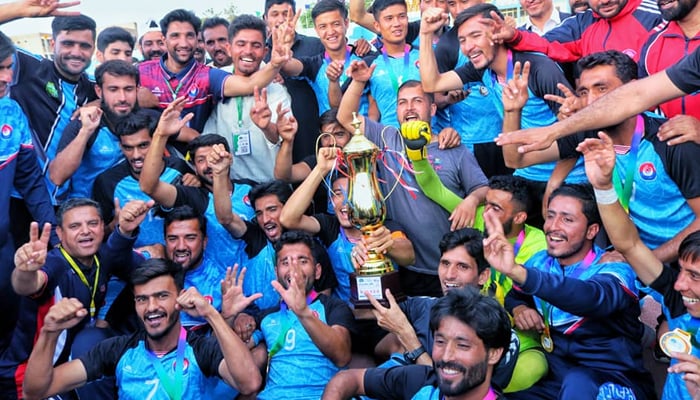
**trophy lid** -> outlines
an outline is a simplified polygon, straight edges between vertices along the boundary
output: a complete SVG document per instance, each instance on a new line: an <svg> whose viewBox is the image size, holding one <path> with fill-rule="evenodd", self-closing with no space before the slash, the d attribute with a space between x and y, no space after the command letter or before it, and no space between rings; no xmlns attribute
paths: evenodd
<svg viewBox="0 0 700 400"><path fill-rule="evenodd" d="M353 111L353 119L351 124L354 128L353 135L348 143L343 148L343 152L345 155L369 152L379 151L379 148L365 136L360 128L361 122L357 117L357 113Z"/></svg>

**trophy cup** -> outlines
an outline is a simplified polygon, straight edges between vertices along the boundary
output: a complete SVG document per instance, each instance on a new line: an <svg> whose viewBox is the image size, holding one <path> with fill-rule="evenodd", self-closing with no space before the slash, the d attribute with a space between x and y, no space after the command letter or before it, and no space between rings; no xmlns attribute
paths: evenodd
<svg viewBox="0 0 700 400"><path fill-rule="evenodd" d="M352 124L354 128L353 136L343 149L343 153L348 169L349 180L347 200L349 208L349 219L365 236L382 226L386 213L384 198L380 190L376 174L376 162L379 152L379 148L364 136L359 127L361 123L354 112ZM362 309L373 308L364 293L368 292L383 305L389 306L384 293L388 287L397 300L403 299L399 276L391 261L382 254L369 249L367 261L350 277L351 293L351 302L355 309Z"/></svg>

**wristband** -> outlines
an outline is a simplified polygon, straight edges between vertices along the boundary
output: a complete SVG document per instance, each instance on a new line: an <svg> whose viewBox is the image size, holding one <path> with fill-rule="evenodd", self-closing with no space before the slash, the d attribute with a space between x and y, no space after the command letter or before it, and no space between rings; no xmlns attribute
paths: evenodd
<svg viewBox="0 0 700 400"><path fill-rule="evenodd" d="M595 197L598 204L606 205L610 205L618 202L618 197L617 193L614 188L607 189L603 190L594 188Z"/></svg>
<svg viewBox="0 0 700 400"><path fill-rule="evenodd" d="M422 354L427 352L426 351L425 349L422 345L418 347L418 348L408 352L404 353L404 358L411 363L415 364L417 360Z"/></svg>

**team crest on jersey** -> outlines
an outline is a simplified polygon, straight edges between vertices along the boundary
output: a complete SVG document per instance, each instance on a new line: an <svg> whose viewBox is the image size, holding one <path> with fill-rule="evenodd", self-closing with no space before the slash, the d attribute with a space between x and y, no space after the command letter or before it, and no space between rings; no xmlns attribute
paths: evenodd
<svg viewBox="0 0 700 400"><path fill-rule="evenodd" d="M13 129L10 125L4 123L0 129L0 135L5 139L9 138L12 133Z"/></svg>
<svg viewBox="0 0 700 400"><path fill-rule="evenodd" d="M626 49L621 52L629 56L630 58L635 59L638 52L633 49Z"/></svg>
<svg viewBox="0 0 700 400"><path fill-rule="evenodd" d="M193 99L196 98L199 92L199 90L197 86L193 86L188 93L188 96Z"/></svg>
<svg viewBox="0 0 700 400"><path fill-rule="evenodd" d="M419 60L416 60L414 64L414 66L418 69L420 68L420 64Z"/></svg>
<svg viewBox="0 0 700 400"><path fill-rule="evenodd" d="M48 95L54 98L58 98L58 92L54 83L52 82L47 82L45 86L45 90Z"/></svg>
<svg viewBox="0 0 700 400"><path fill-rule="evenodd" d="M243 201L245 205L250 206L251 206L250 199L249 200L249 195L247 194L243 197Z"/></svg>
<svg viewBox="0 0 700 400"><path fill-rule="evenodd" d="M479 93L483 96L487 96L489 92L487 87L482 85L480 85L479 88Z"/></svg>
<svg viewBox="0 0 700 400"><path fill-rule="evenodd" d="M639 168L639 172L643 180L653 180L655 179L657 174L655 166L650 162L646 162L641 164Z"/></svg>
<svg viewBox="0 0 700 400"><path fill-rule="evenodd" d="M153 88L152 91L153 94L158 97L159 96L163 94L163 93L162 89L158 86L157 86Z"/></svg>
<svg viewBox="0 0 700 400"><path fill-rule="evenodd" d="M184 358L183 361L183 366L182 373L185 374L187 373L188 369L190 364L187 358ZM176 372L177 374L177 360L174 360L172 366L173 372Z"/></svg>

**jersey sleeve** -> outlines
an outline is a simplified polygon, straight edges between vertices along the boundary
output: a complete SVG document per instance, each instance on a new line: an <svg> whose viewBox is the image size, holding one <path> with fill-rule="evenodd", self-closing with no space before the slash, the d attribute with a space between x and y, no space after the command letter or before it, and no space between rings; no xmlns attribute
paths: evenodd
<svg viewBox="0 0 700 400"><path fill-rule="evenodd" d="M78 358L85 368L87 375L87 383L99 379L104 376L114 376L119 360L128 347L130 340L133 336L117 336L100 342L88 352Z"/></svg>
<svg viewBox="0 0 700 400"><path fill-rule="evenodd" d="M177 194L173 207L187 205L193 208L194 211L199 214L204 214L208 206L209 198L206 189L181 185L175 185Z"/></svg>
<svg viewBox="0 0 700 400"><path fill-rule="evenodd" d="M367 396L371 398L398 400L410 399L428 382L430 373L432 366L416 365L409 365L411 366L387 368L370 368L366 370L364 377L364 390Z"/></svg>
<svg viewBox="0 0 700 400"><path fill-rule="evenodd" d="M597 138L596 134L592 132L587 132L585 133L579 133L567 136L560 138L556 141L559 151L559 158L563 160L564 159L577 158L581 155L576 149L578 144L587 138Z"/></svg>
<svg viewBox="0 0 700 400"><path fill-rule="evenodd" d="M355 320L353 314L348 305L339 299L327 296L323 296L320 300L323 301L326 311L326 319L328 326L336 325L343 326L351 332L355 332Z"/></svg>
<svg viewBox="0 0 700 400"><path fill-rule="evenodd" d="M471 82L479 82L482 80L483 72L484 71L478 72L471 63L467 63L453 70L461 78L463 85Z"/></svg>
<svg viewBox="0 0 700 400"><path fill-rule="evenodd" d="M667 154L664 161L666 170L671 178L677 185L684 198L689 199L700 197L700 157L697 156L700 154L700 145L693 142L687 142L672 146L665 145Z"/></svg>
<svg viewBox="0 0 700 400"><path fill-rule="evenodd" d="M194 354L200 369L205 376L210 377L214 376L219 377L218 367L224 357L219 344L215 337L216 336L206 336L195 334L188 334L188 342L193 349Z"/></svg>
<svg viewBox="0 0 700 400"><path fill-rule="evenodd" d="M224 71L217 68L210 68L209 71L210 84L211 92L216 102L222 101L224 97L224 89L225 81L232 75Z"/></svg>
<svg viewBox="0 0 700 400"><path fill-rule="evenodd" d="M61 135L58 146L57 153L60 152L68 146L77 136L82 126L82 124L79 119L75 119L70 122L64 129Z"/></svg>
<svg viewBox="0 0 700 400"><path fill-rule="evenodd" d="M340 224L337 217L322 213L319 213L312 216L318 221L320 228L319 232L316 235L321 241L325 247L329 247L337 238L339 234L340 230Z"/></svg>
<svg viewBox="0 0 700 400"><path fill-rule="evenodd" d="M665 72L673 84L682 91L687 94L692 94L700 89L700 48L696 48L693 52L682 59L677 63L668 68Z"/></svg>
<svg viewBox="0 0 700 400"><path fill-rule="evenodd" d="M265 234L261 229L258 224L254 222L244 221L247 229L243 236L240 239L246 243L245 251L248 257L252 258L258 255L262 249L266 246L267 242L267 238Z"/></svg>
<svg viewBox="0 0 700 400"><path fill-rule="evenodd" d="M317 76L322 66L324 61L323 54L313 56L305 57L300 57L298 60L303 64L303 68L300 76L307 77L311 82L316 81Z"/></svg>
<svg viewBox="0 0 700 400"><path fill-rule="evenodd" d="M648 286L663 296L664 303L670 312L672 317L676 317L687 313L687 309L683 304L682 295L674 289L674 285L678 277L678 271L666 265L664 265L662 272L656 280Z"/></svg>
<svg viewBox="0 0 700 400"><path fill-rule="evenodd" d="M439 72L443 73L447 71L452 70L456 67L458 60L460 49L454 45L459 46L459 42L456 40L456 35L452 29L443 34L440 38L434 50Z"/></svg>
<svg viewBox="0 0 700 400"><path fill-rule="evenodd" d="M567 80L560 66L547 57L539 54L527 53L520 53L523 63L530 60L531 66L531 72L528 86L533 93L538 97L544 100L544 95L553 94L563 96L563 94L557 85L562 84L573 92L574 90ZM545 100L546 104L555 116L559 112L560 104L554 101Z"/></svg>

